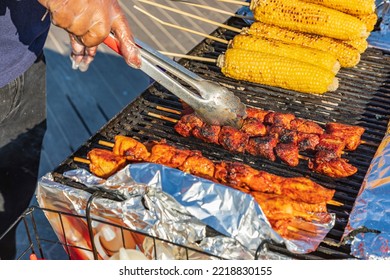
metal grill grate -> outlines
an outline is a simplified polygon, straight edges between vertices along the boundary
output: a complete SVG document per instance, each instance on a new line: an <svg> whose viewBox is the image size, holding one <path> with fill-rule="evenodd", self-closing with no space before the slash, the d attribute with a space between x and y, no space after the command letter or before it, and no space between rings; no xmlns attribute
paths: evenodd
<svg viewBox="0 0 390 280"><path fill-rule="evenodd" d="M338 91L320 96L301 93L245 82L237 81L223 76L218 68L210 63L191 61L181 61L186 67L203 77L221 83L233 91L245 104L267 110L292 113L299 117L312 120L322 124L332 121L362 126L366 129L362 139L375 145L360 145L357 150L343 155L360 170L350 178L334 179L311 172L307 167L307 162L302 161L298 167L292 168L278 161L273 162L246 154L231 153L216 145L208 144L194 138L183 138L174 131L172 122L149 116L149 112L175 119L181 117L176 114L158 110L157 105L181 111L182 105L178 98L157 84L154 84L116 116L55 170L56 178L61 181L61 175L64 171L78 167L88 168L87 166L73 161L73 156L86 157L87 152L94 147L104 148L98 144L99 140L113 141L114 137L119 134L134 137L142 141L165 139L169 143L184 148L201 151L207 157L213 160L231 160L243 162L255 168L286 177L297 176L307 176L324 186L336 190L334 199L345 204L341 206L329 206L329 212L337 214L336 223L316 252L306 255L293 255L280 245L267 244L269 250L297 258L310 259L336 259L351 258L348 245L339 246L352 207L374 154L386 131L389 119L390 97L390 55L382 51L370 48L362 55L361 62L353 69L342 68L339 73L340 85ZM226 50L226 46L206 39L192 50L189 54L215 58ZM218 28L212 35L230 40L234 34ZM231 19L227 23L239 27L245 26L242 21Z"/></svg>

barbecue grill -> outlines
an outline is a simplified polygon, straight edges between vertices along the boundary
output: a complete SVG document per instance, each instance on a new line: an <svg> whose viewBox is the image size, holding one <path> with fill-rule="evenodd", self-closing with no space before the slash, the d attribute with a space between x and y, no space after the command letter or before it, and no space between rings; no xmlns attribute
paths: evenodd
<svg viewBox="0 0 390 280"><path fill-rule="evenodd" d="M335 225L315 252L308 254L293 254L282 245L269 242L262 244L267 250L296 259L352 259L349 246L341 243L343 233L348 221L349 215L376 150L386 132L389 119L388 111L390 107L390 54L378 49L369 48L362 56L360 63L354 68L342 68L338 74L340 85L338 91L322 95L312 95L230 79L224 76L215 64L181 59L180 63L200 76L219 83L228 88L246 105L268 110L293 113L298 117L315 121L320 124L328 122L337 122L362 126L366 130L362 138L367 144L360 145L356 151L347 153L343 157L358 168L358 172L351 177L336 179L312 172L307 167L307 162L301 160L300 165L292 169L279 161L273 162L247 154L231 153L216 145L206 143L193 137L185 138L175 132L173 119L177 120L181 117L175 111L183 111L183 105L177 97L155 82L135 100L120 112L52 172L57 182L78 187L62 175L66 171L78 168L89 169L86 164L74 161L74 157L85 157L92 148L107 148L99 144L99 140L114 141L114 137L119 134L133 137L142 142L152 140L166 140L168 144L173 144L180 148L202 151L203 155L213 160L239 161L259 169L285 177L306 176L326 187L336 190L334 200L341 202L342 206L328 205L329 213L335 213L337 218ZM226 50L226 45L206 39L190 51L189 55L216 58ZM229 40L236 34L219 27L211 35ZM240 28L247 26L245 22L236 18L230 18L226 24ZM162 110L160 106L174 111Z"/></svg>

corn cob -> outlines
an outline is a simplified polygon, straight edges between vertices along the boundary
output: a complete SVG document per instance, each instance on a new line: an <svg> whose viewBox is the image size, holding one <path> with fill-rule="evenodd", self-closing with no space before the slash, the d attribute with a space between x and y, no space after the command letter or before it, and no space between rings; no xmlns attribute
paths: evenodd
<svg viewBox="0 0 390 280"><path fill-rule="evenodd" d="M318 5L304 2L297 0L290 0L286 1L280 0L252 0L251 5L254 17L258 21L269 24L272 24L292 30L310 33L329 37L344 40L355 38L363 37L367 35L367 29L364 23L357 18L339 11Z"/></svg>
<svg viewBox="0 0 390 280"><path fill-rule="evenodd" d="M360 38L358 39L350 40L346 40L345 43L351 46L359 51L359 53L363 53L368 47L368 42L366 38Z"/></svg>
<svg viewBox="0 0 390 280"><path fill-rule="evenodd" d="M302 0L309 3L319 4L348 14L357 16L359 15L363 15L370 14L374 12L375 12L375 0Z"/></svg>
<svg viewBox="0 0 390 280"><path fill-rule="evenodd" d="M340 63L341 67L352 67L358 64L360 60L360 54L358 50L342 41L327 37L305 33L293 31L283 28L258 22L254 22L249 28L243 28L243 34L250 34L252 35L280 40L286 43L296 44L329 52L335 56Z"/></svg>
<svg viewBox="0 0 390 280"><path fill-rule="evenodd" d="M289 44L281 42L281 41L248 35L239 34L235 36L231 42L230 41L229 47L267 53L281 56L290 58L309 63L333 72L337 74L340 68L340 64L334 56L330 53L294 44Z"/></svg>
<svg viewBox="0 0 390 280"><path fill-rule="evenodd" d="M328 91L333 91L337 89L338 85L338 80L332 72L307 63L292 59L264 53L239 49L235 49L229 48L225 54L219 57L217 64L221 69L222 73L226 76L238 80L242 80L265 85L274 86L286 89L307 93L322 94Z"/></svg>
<svg viewBox="0 0 390 280"><path fill-rule="evenodd" d="M373 31L378 19L378 17L376 13L375 12L370 14L357 16L357 18L361 20L362 22L366 24L367 30L369 32Z"/></svg>

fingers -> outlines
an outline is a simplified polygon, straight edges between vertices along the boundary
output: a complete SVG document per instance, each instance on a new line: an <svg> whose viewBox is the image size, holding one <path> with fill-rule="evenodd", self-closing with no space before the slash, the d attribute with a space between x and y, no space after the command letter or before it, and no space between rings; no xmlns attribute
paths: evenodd
<svg viewBox="0 0 390 280"><path fill-rule="evenodd" d="M135 68L141 68L141 58L139 50L134 41L132 33L125 16L118 6L119 10L117 10L117 16L114 20L111 29L119 43L119 47L123 57L128 65Z"/></svg>
<svg viewBox="0 0 390 280"><path fill-rule="evenodd" d="M83 72L87 71L91 62L93 61L97 51L97 46L93 47L86 47L78 42L74 35L70 34L71 49L71 53L70 58L72 62L72 69L77 70L81 70L79 71Z"/></svg>
<svg viewBox="0 0 390 280"><path fill-rule="evenodd" d="M120 50L127 64L135 68L140 68L141 64L141 59L139 50L134 41L133 36L125 15L119 5L117 0L37 0L51 12L52 23L64 29L78 38L78 42L71 37L72 52L71 56L73 67L80 70L88 68L89 63L92 61L98 45L103 42L110 32L113 32L118 41Z"/></svg>

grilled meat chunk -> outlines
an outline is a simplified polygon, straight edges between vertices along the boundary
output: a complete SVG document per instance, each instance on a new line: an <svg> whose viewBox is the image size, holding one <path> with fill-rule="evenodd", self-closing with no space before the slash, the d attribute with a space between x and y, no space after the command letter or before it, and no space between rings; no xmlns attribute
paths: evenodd
<svg viewBox="0 0 390 280"><path fill-rule="evenodd" d="M223 126L221 129L219 136L219 144L224 147L228 151L241 153L245 151L245 148L247 145L249 138L248 134L245 133L235 128L227 126Z"/></svg>
<svg viewBox="0 0 390 280"><path fill-rule="evenodd" d="M115 136L115 141L113 149L113 151L116 155L125 157L127 159L125 160L134 161L147 161L150 155L145 145L134 139L133 138L119 135Z"/></svg>
<svg viewBox="0 0 390 280"><path fill-rule="evenodd" d="M343 124L332 122L326 124L326 132L337 137L339 137L345 141L345 147L346 149L351 151L356 150L356 148L360 145L361 141L361 136L364 134L365 130L363 127Z"/></svg>
<svg viewBox="0 0 390 280"><path fill-rule="evenodd" d="M151 155L148 161L153 163L162 164L173 168L177 168L181 166L185 161L188 157L194 155L194 154L201 155L200 152L190 151L192 150L179 149L172 146L164 143L154 144L151 150Z"/></svg>
<svg viewBox="0 0 390 280"><path fill-rule="evenodd" d="M241 131L245 133L250 137L260 136L264 136L267 134L267 130L265 126L259 119L255 118L246 118L243 123L243 126L241 127Z"/></svg>
<svg viewBox="0 0 390 280"><path fill-rule="evenodd" d="M306 120L299 118L297 118L291 121L291 129L295 130L299 132L314 134L316 134L320 135L324 133L324 129L318 124L312 121Z"/></svg>
<svg viewBox="0 0 390 280"><path fill-rule="evenodd" d="M218 141L221 128L222 127L214 125L210 125L206 123L205 122L202 126L198 126L194 128L193 127L192 134L193 136L204 141L204 142L218 144L220 143Z"/></svg>
<svg viewBox="0 0 390 280"><path fill-rule="evenodd" d="M191 136L192 130L196 127L200 127L203 125L203 121L193 113L192 114L188 114L183 116L175 125L174 128L176 132L185 137L187 137Z"/></svg>
<svg viewBox="0 0 390 280"><path fill-rule="evenodd" d="M320 136L316 134L302 132L298 132L297 135L298 140L297 138L298 147L299 151L314 151L319 143L320 139Z"/></svg>
<svg viewBox="0 0 390 280"><path fill-rule="evenodd" d="M345 147L345 142L342 138L329 134L321 134L318 145L316 147L316 151L331 151L340 158L342 154Z"/></svg>
<svg viewBox="0 0 390 280"><path fill-rule="evenodd" d="M87 157L90 161L89 167L91 172L97 176L103 178L107 178L115 173L121 169L126 165L126 159L122 156L120 156L111 151L103 149L95 148L88 152Z"/></svg>
<svg viewBox="0 0 390 280"><path fill-rule="evenodd" d="M290 129L291 125L291 122L295 119L295 115L288 113L269 112L264 118L264 123L267 125L281 126L285 128Z"/></svg>
<svg viewBox="0 0 390 280"><path fill-rule="evenodd" d="M276 155L275 157L274 149L277 145L278 141L276 137L272 135L267 135L269 136L259 137L254 137L250 138L247 145L246 146L246 152L247 152L252 155L256 156L260 156L272 161L276 161Z"/></svg>
<svg viewBox="0 0 390 280"><path fill-rule="evenodd" d="M339 178L348 177L354 174L358 171L356 167L350 164L349 164L347 160L340 157L333 151L328 151L324 150L322 151L318 151L315 155L314 159L309 160L308 167L312 170L319 173L335 178Z"/></svg>
<svg viewBox="0 0 390 280"><path fill-rule="evenodd" d="M283 143L278 143L275 148L275 152L277 156L278 157L285 163L290 166L296 167L295 166L299 165L299 152L298 147L296 144L292 143L287 143L289 144Z"/></svg>
<svg viewBox="0 0 390 280"><path fill-rule="evenodd" d="M264 122L264 117L270 112L268 111L267 111L251 107L247 107L246 111L247 115L247 118L255 118L259 120L260 122Z"/></svg>
<svg viewBox="0 0 390 280"><path fill-rule="evenodd" d="M178 167L181 171L185 172L205 178L212 180L214 180L214 172L215 168L214 163L210 160L198 154L197 154L190 156L186 159L182 165Z"/></svg>

